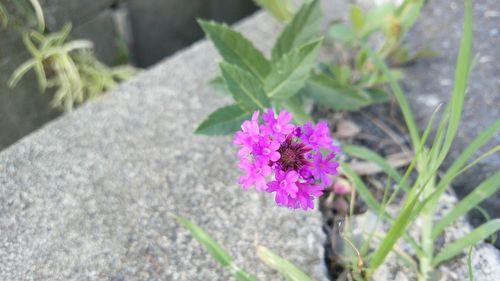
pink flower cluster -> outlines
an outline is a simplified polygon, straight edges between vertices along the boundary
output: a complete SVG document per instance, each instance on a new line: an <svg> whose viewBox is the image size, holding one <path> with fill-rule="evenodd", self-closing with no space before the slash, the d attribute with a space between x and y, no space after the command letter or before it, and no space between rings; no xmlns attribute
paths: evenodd
<svg viewBox="0 0 500 281"><path fill-rule="evenodd" d="M259 111L254 113L251 120L244 121L241 127L241 131L236 132L234 142L240 148L237 154L240 159L238 166L246 172L240 178L239 182L245 190L253 186L259 191L275 192L275 200L278 205L293 208L312 209L314 205L313 200L323 194L324 189L332 184L331 176L337 174L338 163L334 160L339 148L333 145L329 129L326 123L320 122L315 126L310 122L301 126L291 125L292 114L286 111L281 111L278 116L270 108L261 116L265 124L259 125Z"/></svg>

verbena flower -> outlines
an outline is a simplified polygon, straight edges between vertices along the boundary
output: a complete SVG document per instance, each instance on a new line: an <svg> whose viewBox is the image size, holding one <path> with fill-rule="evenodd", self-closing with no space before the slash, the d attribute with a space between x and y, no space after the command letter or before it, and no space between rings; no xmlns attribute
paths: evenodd
<svg viewBox="0 0 500 281"><path fill-rule="evenodd" d="M259 124L259 111L254 113L251 120L244 121L240 130L235 135L234 143L240 147L237 154L240 159L239 166L246 173L240 177L239 183L246 189L255 186L256 190L275 194L275 200L278 205L293 208L301 208L305 210L314 208L314 198L321 196L325 188L332 184L332 176L337 174L339 164L335 161L336 153L340 151L333 143L327 123L319 122L315 127L311 121L300 127L290 123L293 117L291 113L283 110L276 116L272 109L268 109L263 115L264 124Z"/></svg>

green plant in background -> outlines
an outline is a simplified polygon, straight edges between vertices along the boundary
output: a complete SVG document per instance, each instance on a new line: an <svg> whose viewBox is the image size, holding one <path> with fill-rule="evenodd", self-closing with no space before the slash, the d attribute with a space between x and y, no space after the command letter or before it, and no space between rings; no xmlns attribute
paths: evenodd
<svg viewBox="0 0 500 281"><path fill-rule="evenodd" d="M45 20L42 8L38 0L10 0L11 5L4 5L0 2L0 26L4 26L2 27L5 28L12 23L12 28L17 29L21 29L21 33L24 27L34 28L40 32L43 32L45 29ZM12 6L13 10L9 11L6 7L11 7Z"/></svg>
<svg viewBox="0 0 500 281"><path fill-rule="evenodd" d="M278 20L283 22L287 22L293 17L294 11L294 7L292 1L286 0L255 0L255 3L265 9L269 12Z"/></svg>
<svg viewBox="0 0 500 281"><path fill-rule="evenodd" d="M270 107L278 109L285 108L291 112L300 121L304 121L308 118L302 107L300 96L295 95L303 87L313 68L323 39L319 36L320 30L321 11L318 0L316 0L303 6L281 33L272 50L272 56L269 60L246 38L226 25L200 20L200 25L222 56L223 60L220 65L221 71L221 78L216 78L215 84L222 84L221 88L227 89L237 103L214 111L198 128L195 132L205 134L226 134L233 133L246 118L255 110L263 110Z"/></svg>
<svg viewBox="0 0 500 281"><path fill-rule="evenodd" d="M115 87L117 81L127 79L135 73L133 67L123 67L109 68L98 61L89 51L92 47L92 42L85 40L75 40L66 42L72 26L66 25L61 31L45 35L36 31L23 35L23 41L32 58L25 62L15 70L9 82L9 87L14 87L28 71L34 69L40 89L43 93L48 88L57 88L52 103L54 107L62 108L66 111L71 111L75 105L92 98L103 92Z"/></svg>
<svg viewBox="0 0 500 281"><path fill-rule="evenodd" d="M34 70L40 90L44 92L49 88L55 88L52 106L63 109L65 111L71 111L76 105L93 98L116 87L118 82L129 78L135 74L138 70L128 65L113 67L109 67L97 60L92 52L93 44L86 40L77 40L67 41L71 31L71 25L67 24L58 32L46 33L43 11L37 0L30 0L28 5L27 1L17 0L13 2L18 10L30 17L35 17L37 30L21 31L24 44L31 57L14 71L8 83L10 87L15 87L28 71ZM0 20L2 10L0 6Z"/></svg>
<svg viewBox="0 0 500 281"><path fill-rule="evenodd" d="M223 59L220 65L222 75L209 82L215 89L233 96L235 104L215 110L198 128L195 133L212 135L233 133L239 126L242 120L246 119L253 111L271 106L277 110L285 109L292 112L298 122L310 119L304 108L305 99L309 99L337 111L344 110L356 110L374 103L387 101L389 96L381 86L388 81L386 75L378 69L359 45L370 37L387 29L389 19L390 26L399 25L400 33L387 33L378 53L386 54L384 58L403 52L401 38L413 24L419 12L423 1L405 1L401 6L385 5L370 12L365 20L359 7L353 6L351 15L352 23L360 30L354 33L348 25L333 25L328 34L329 38L345 44L349 50L357 50L354 60L315 64L324 40L321 36L321 24L322 14L319 0L306 1L296 13L292 14L293 6L291 1L259 0L257 3L269 11L275 18L286 23L272 49L271 58L267 58L246 38L226 25L200 20L200 25ZM398 78L402 72L391 70ZM342 30L345 37L340 36Z"/></svg>
<svg viewBox="0 0 500 281"><path fill-rule="evenodd" d="M456 136L461 117L468 78L471 70L470 57L472 42L472 5L470 0L466 0L464 29L457 61L454 86L451 100L442 115L434 141L429 148L425 144L436 113L431 117L429 124L424 133L420 136L412 113L401 88L382 59L363 42L363 47L374 62L387 76L396 98L399 103L409 130L415 153L414 158L404 175L399 175L397 171L391 169L382 157L378 157L379 164L400 187L409 186L408 177L415 168L418 175L412 186L406 193L399 216L393 218L386 211L386 206L394 200L397 190L386 200L381 203L374 199L358 176L346 166L342 167L346 173L356 184L357 191L372 209L391 226L388 232L381 235L378 247L369 253L365 246L364 257L367 264L366 275L368 279L384 261L388 254L393 250L401 257L401 250L395 251L397 241L402 237L411 245L418 262L413 261L410 254L403 252L403 256L413 264L419 280L429 280L431 273L442 263L459 255L466 249L500 230L500 219L494 219L477 228L465 236L438 250L434 248L434 242L450 224L500 189L500 172L485 180L438 221L436 221L436 212L440 198L455 178L487 156L500 150L500 146L497 146L469 164L467 162L494 134L500 132L500 121L497 121L478 136L447 169L442 177L437 176ZM408 227L417 220L423 221L419 239L415 240L407 235ZM371 159L373 153L360 153L360 148L346 146L345 152L359 158ZM370 239L364 241L370 244Z"/></svg>
<svg viewBox="0 0 500 281"><path fill-rule="evenodd" d="M7 27L9 21L9 17L6 10L4 6L0 3L0 27L5 28Z"/></svg>
<svg viewBox="0 0 500 281"><path fill-rule="evenodd" d="M336 23L331 26L328 32L328 36L340 43L344 48L346 52L355 53L356 55L349 59L353 60L349 64L362 73L358 76L369 75L363 71L371 66L367 64L367 58L366 54L360 46L360 42L371 41L380 35L380 44L375 48L377 53L382 59L387 60L391 63L398 65L410 63L421 57L426 57L434 54L429 48L425 47L413 54L410 54L410 50L403 42L404 35L408 32L415 23L420 13L424 0L405 0L400 6L390 2L376 7L364 13L358 5L351 5L349 23Z"/></svg>
<svg viewBox="0 0 500 281"><path fill-rule="evenodd" d="M453 90L450 102L442 112L435 136L430 146L426 145L434 121L437 117L440 107L435 110L425 130L421 134L407 100L397 80L398 76L387 64L388 57L401 51L399 37L388 40L386 46L375 50L367 43L371 39L363 34L372 32L359 20L368 21L369 17L362 17L357 7L351 11L352 23L363 36L356 35L356 44L363 56L387 83L400 107L408 129L415 156L403 174L396 170L382 157L368 149L352 145L344 145L343 149L348 155L377 163L387 175L388 180L381 203L376 199L360 177L347 164L341 164L342 171L356 186L355 190L377 216L376 226L382 220L388 227L388 232L378 229L364 230L360 241L359 237L350 237L355 232L347 222L343 234L352 251L345 251L344 266L351 269L354 280L369 280L391 252L415 271L419 281L429 281L441 264L461 254L467 249L500 230L500 219L490 220L459 239L437 249L434 243L447 227L500 189L500 171L485 180L442 217L436 217L440 199L450 186L454 179L492 153L500 151L500 144L474 160L469 159L500 130L500 120L496 121L478 136L472 142L446 170L442 165L450 150L459 128L468 80L471 70L472 26L472 0L465 0L464 28L457 60ZM306 4L289 22L273 48L272 57L268 60L247 40L226 26L201 21L202 26L224 59L221 64L222 76L212 81L213 85L228 90L237 103L218 110L199 126L197 132L207 134L228 133L244 119L248 118L249 112L271 106L301 112L307 117L299 105L305 95L299 95L303 90L302 86L317 78L316 74L311 75L312 61L316 56L319 42L310 30L306 33L309 37L301 41L301 30L318 26L312 23L318 19L317 0ZM399 27L404 31L412 25L421 6L421 1L411 1L392 12L401 16ZM338 84L338 76L350 77L349 72L329 67L328 71L319 73ZM408 229L420 221L419 235L415 238L409 235ZM294 271L280 267L289 262L281 260L282 264L274 267L284 274ZM388 205L401 206L396 215L388 213ZM336 100L341 106L346 100L341 98L349 95L341 92ZM397 246L401 238L410 246L410 250ZM400 203L395 202L400 192L405 192ZM292 63L300 60L292 58L303 58L308 64ZM306 275L290 280L311 280ZM391 182L397 183L395 190L390 190ZM416 180L410 181L411 173L416 174ZM471 253L469 252L469 272L471 267ZM359 241L356 245L349 241ZM443 170L442 176L437 175ZM472 272L469 277L472 281Z"/></svg>
<svg viewBox="0 0 500 281"><path fill-rule="evenodd" d="M339 53L335 58L321 63L304 88L301 92L305 95L311 97L321 104L336 110L357 110L374 103L388 101L388 95L383 87L387 80L386 76L372 61L362 47L362 42L381 42L375 48L378 56L396 66L406 64L428 56L435 55L427 47L410 56L408 48L401 43L404 36L414 24L419 14L424 0L406 0L399 6L389 3L378 6L364 13L359 6L352 5L350 12L350 23L335 23L328 29L326 44L339 49ZM397 69L391 69L391 73L397 78L402 78L403 72Z"/></svg>

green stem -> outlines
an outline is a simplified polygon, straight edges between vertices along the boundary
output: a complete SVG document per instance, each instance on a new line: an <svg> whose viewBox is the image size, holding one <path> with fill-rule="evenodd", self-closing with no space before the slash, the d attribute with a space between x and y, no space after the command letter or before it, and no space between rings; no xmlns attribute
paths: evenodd
<svg viewBox="0 0 500 281"><path fill-rule="evenodd" d="M419 266L418 281L427 281L432 270L432 263L434 248L434 242L432 237L433 223L437 202L437 197L430 199L427 205L423 208L421 217L423 220L420 239L422 252L418 255L419 261ZM417 168L419 171L419 176L416 181L419 182L423 179L428 178L429 182L422 182L424 190L421 195L422 199L429 198L435 192L436 186L436 174L429 162L431 162L429 152L425 149L425 153L419 154L417 161Z"/></svg>
<svg viewBox="0 0 500 281"><path fill-rule="evenodd" d="M432 207L427 210L425 210L422 216L423 218L423 225L421 235L421 241L422 245L423 255L419 257L420 271L418 275L418 281L427 281L430 273L432 270L433 244L432 235L432 230L434 211Z"/></svg>
<svg viewBox="0 0 500 281"><path fill-rule="evenodd" d="M432 237L433 227L435 213L437 201L437 197L432 199L424 208L422 214L423 224L421 233L422 255L419 256L420 271L418 275L418 281L428 281L429 276L433 269L432 262L434 250L434 241ZM429 184L426 188L423 198L430 196L435 192L435 177L433 177Z"/></svg>
<svg viewBox="0 0 500 281"><path fill-rule="evenodd" d="M304 124L309 121L313 121L311 115L305 112L304 107L304 105L297 94L287 100L281 102L281 106L282 106L287 110L293 114L294 121L298 124Z"/></svg>

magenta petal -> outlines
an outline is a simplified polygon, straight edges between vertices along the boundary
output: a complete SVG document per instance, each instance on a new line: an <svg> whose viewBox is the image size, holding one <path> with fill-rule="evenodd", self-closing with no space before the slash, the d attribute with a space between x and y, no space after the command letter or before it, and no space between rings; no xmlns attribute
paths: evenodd
<svg viewBox="0 0 500 281"><path fill-rule="evenodd" d="M286 176L286 180L290 183L294 183L298 180L299 176L297 172L293 171L290 171Z"/></svg>

